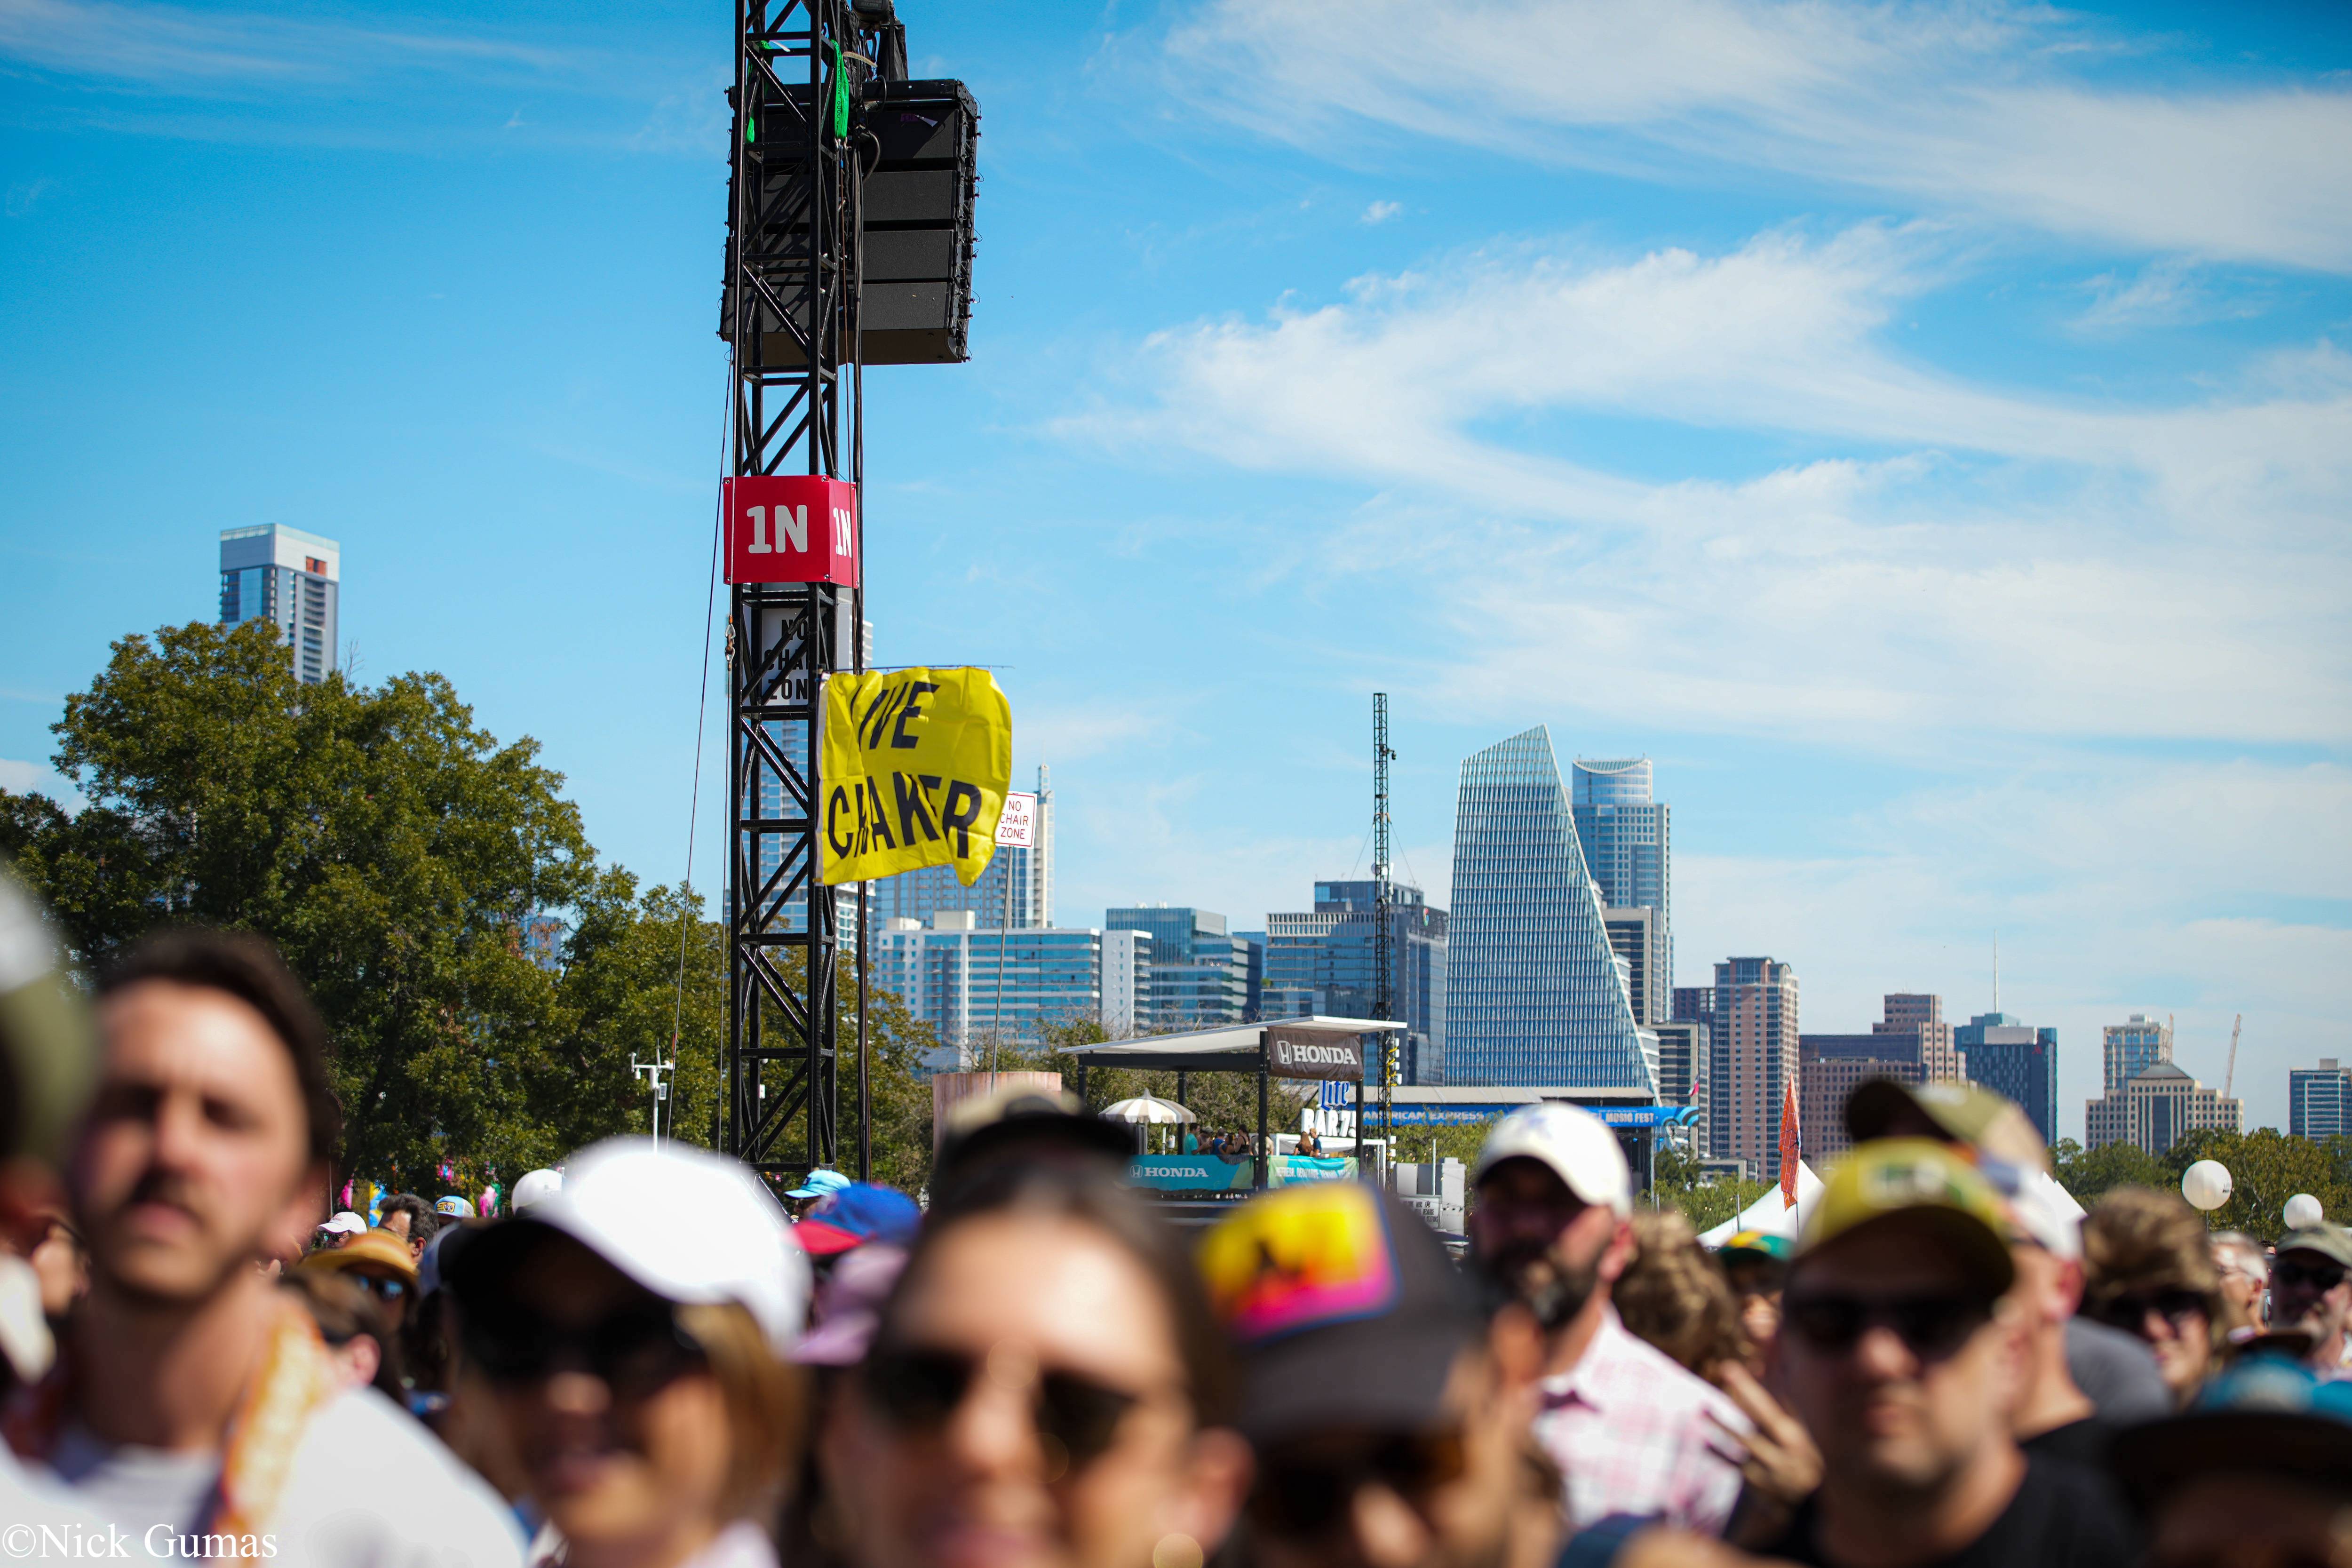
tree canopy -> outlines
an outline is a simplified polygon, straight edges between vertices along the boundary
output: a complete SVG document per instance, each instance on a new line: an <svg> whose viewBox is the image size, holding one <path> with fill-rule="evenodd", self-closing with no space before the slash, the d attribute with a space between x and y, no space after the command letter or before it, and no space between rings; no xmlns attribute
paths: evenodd
<svg viewBox="0 0 2352 1568"><path fill-rule="evenodd" d="M230 629L198 623L121 640L89 689L68 699L54 763L86 799L79 813L42 795L0 791L0 849L49 903L79 962L89 966L156 926L191 921L251 930L271 938L309 987L330 1027L332 1082L346 1111L344 1170L415 1188L434 1185L446 1162L458 1183L512 1177L598 1138L647 1128L651 1091L630 1064L666 1054L676 1025L678 1068L664 1130L708 1144L725 1038L726 943L692 889L641 886L626 870L599 866L560 774L540 764L535 741L501 742L480 728L445 677L409 673L367 688L339 675L302 687L266 622ZM929 1103L910 1068L930 1037L892 996L875 997L877 1176L919 1182L929 1158ZM559 919L569 931L556 952L536 952L525 937L533 916Z"/></svg>

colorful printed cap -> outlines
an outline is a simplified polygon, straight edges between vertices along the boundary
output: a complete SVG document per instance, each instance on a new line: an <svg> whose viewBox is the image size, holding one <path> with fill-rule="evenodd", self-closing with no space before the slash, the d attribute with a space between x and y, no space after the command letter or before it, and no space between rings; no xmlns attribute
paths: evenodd
<svg viewBox="0 0 2352 1568"><path fill-rule="evenodd" d="M1799 1260L1870 1225L1898 1219L1931 1226L1945 1236L1955 1252L1992 1292L2005 1291L2014 1280L2014 1267L2006 1239L2010 1218L1995 1191L1977 1169L1948 1145L1925 1139L1886 1139L1861 1145L1831 1169L1796 1252Z"/></svg>
<svg viewBox="0 0 2352 1568"><path fill-rule="evenodd" d="M1241 1352L1244 1378L1241 1426L1257 1443L1285 1440L1330 1427L1416 1432L1428 1426L1440 1410L1445 1384L1459 1355L1484 1330L1473 1292L1426 1224L1401 1201L1358 1182L1299 1184L1253 1200L1209 1230L1199 1247L1198 1262L1214 1308Z"/></svg>
<svg viewBox="0 0 2352 1568"><path fill-rule="evenodd" d="M1766 1258L1777 1261L1787 1262L1794 1252L1793 1242L1787 1237L1755 1229L1738 1231L1725 1241L1718 1250L1721 1256L1743 1254Z"/></svg>

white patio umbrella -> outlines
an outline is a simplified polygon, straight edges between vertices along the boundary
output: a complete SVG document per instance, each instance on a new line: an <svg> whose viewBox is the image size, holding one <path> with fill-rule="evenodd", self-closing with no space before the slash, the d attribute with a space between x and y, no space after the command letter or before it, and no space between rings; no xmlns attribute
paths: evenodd
<svg viewBox="0 0 2352 1568"><path fill-rule="evenodd" d="M1192 1112L1179 1103L1147 1095L1120 1100L1108 1105L1099 1113L1104 1119L1139 1124L1168 1125L1195 1123L1200 1119Z"/></svg>

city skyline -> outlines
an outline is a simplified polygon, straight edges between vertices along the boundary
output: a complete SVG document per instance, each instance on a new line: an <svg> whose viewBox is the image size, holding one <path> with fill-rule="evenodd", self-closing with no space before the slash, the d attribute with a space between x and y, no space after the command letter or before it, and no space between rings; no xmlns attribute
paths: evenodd
<svg viewBox="0 0 2352 1568"><path fill-rule="evenodd" d="M1860 1029L1893 989L2058 1030L2060 1135L2100 1089L2099 1030L2132 1008L2175 1018L2182 1069L2219 1084L2236 1014L2249 1121L2284 1126L2287 1068L2343 1050L2330 974L2352 962L2352 649L2343 638L2352 391L2340 324L2352 306L2352 168L2324 152L2352 120L2352 18L2340 8L1992 7L1982 28L1839 0L1686 37L1641 6L1548 75L1538 5L1438 3L1419 26L1475 32L1485 50L1397 66L1379 25L1329 32L1297 0L978 8L906 0L918 50L970 83L984 114L971 363L866 375L866 565L877 662L990 666L1013 704L1017 777L1049 763L1065 803L1055 903L1065 912L1164 898L1257 919L1319 879L1362 874L1369 692L1391 694L1397 872L1445 908L1457 765L1496 736L1548 725L1565 759L1650 756L1674 817L1673 982L1738 953L1792 963L1814 1026ZM17 459L0 546L0 785L56 789L49 728L122 637L216 617L216 531L282 518L343 542L363 586L341 616L359 679L439 670L501 740L537 739L604 858L656 883L684 873L704 670L712 672L695 869L715 893L723 815L721 649L703 646L724 372L711 307L725 199L724 13L663 3L541 18L402 1L290 30L244 12L180 12L168 48L82 0L58 0L0 41L13 89L0 277L16 310L1 384ZM129 316L158 225L174 234L173 309ZM1463 113L1495 59L1515 73L1491 115Z"/></svg>

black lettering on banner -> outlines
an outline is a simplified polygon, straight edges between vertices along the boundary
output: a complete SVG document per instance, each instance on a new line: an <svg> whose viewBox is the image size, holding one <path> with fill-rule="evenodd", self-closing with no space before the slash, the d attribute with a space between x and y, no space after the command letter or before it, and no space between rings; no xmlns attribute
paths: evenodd
<svg viewBox="0 0 2352 1568"><path fill-rule="evenodd" d="M881 795L878 782L869 776L865 782L864 787L871 802L870 825L874 837L881 841L883 847L895 849L898 846L888 826L887 808Z"/></svg>
<svg viewBox="0 0 2352 1568"><path fill-rule="evenodd" d="M924 710L914 701L915 698L940 690L938 683L913 681L905 689L908 699L899 711L892 733L892 746L897 749L916 749L919 742L907 734L905 725L910 720L924 717Z"/></svg>
<svg viewBox="0 0 2352 1568"><path fill-rule="evenodd" d="M975 824L982 805L982 795L976 786L964 781L957 780L950 783L941 819L943 827L955 830L957 837L956 857L967 859L970 856L970 828Z"/></svg>
<svg viewBox="0 0 2352 1568"><path fill-rule="evenodd" d="M856 846L855 838L845 843L835 835L835 827L849 801L848 791L837 784L828 795L826 818L826 841L835 858L845 858L855 852Z"/></svg>
<svg viewBox="0 0 2352 1568"><path fill-rule="evenodd" d="M894 773L891 776L900 826L900 836L909 845L913 845L915 825L919 823L926 839L937 842L940 835L935 828L921 791L910 786L909 775Z"/></svg>
<svg viewBox="0 0 2352 1568"><path fill-rule="evenodd" d="M862 744L866 750L872 751L879 746L892 710L906 696L905 688L885 683L869 707L860 725Z"/></svg>

